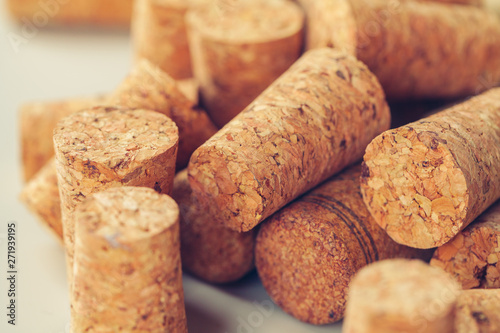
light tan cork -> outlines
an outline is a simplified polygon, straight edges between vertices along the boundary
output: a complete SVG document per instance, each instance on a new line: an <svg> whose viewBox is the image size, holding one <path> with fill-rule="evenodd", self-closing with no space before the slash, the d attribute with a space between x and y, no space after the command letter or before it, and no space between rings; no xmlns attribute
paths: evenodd
<svg viewBox="0 0 500 333"><path fill-rule="evenodd" d="M379 133L389 128L390 114L383 92L377 80L364 65L354 58L336 50L326 48L308 52L241 113L195 152L189 164L189 179L194 195L210 216L229 228L238 231L248 231L298 196L360 159L367 144Z"/></svg>
<svg viewBox="0 0 500 333"><path fill-rule="evenodd" d="M187 169L177 174L174 180L174 185L172 196L179 205L181 216L180 232L181 236L181 249L183 269L206 281L213 283L226 283L235 281L241 278L254 268L254 256L255 238L257 234L257 230L241 233L219 226L213 219L204 212L193 197L188 181Z"/></svg>
<svg viewBox="0 0 500 333"><path fill-rule="evenodd" d="M483 6L484 4L484 0L415 0L424 2L426 1L435 2L439 2L447 4L457 4L466 5L479 6ZM407 0L410 1L416 1L414 0Z"/></svg>
<svg viewBox="0 0 500 333"><path fill-rule="evenodd" d="M500 288L500 265L498 265L500 258L500 203L496 203L451 241L438 248L431 261L431 265L439 267L443 269L455 277L462 285L463 289L478 288Z"/></svg>
<svg viewBox="0 0 500 333"><path fill-rule="evenodd" d="M151 110L159 112L169 117L175 122L179 129L179 148L177 164L178 169L182 168L186 166L192 153L197 148L212 136L217 130L206 113L184 95L177 85L176 81L158 68L146 60L139 61L130 74L113 93L108 100L108 104L114 105L118 105L129 108L137 108Z"/></svg>
<svg viewBox="0 0 500 333"><path fill-rule="evenodd" d="M366 150L364 158L365 164L361 181L361 187L365 203L378 224L388 232L392 239L399 243L418 248L429 248L443 245L449 241L500 197L500 89L492 89L486 93L419 121L385 132L372 141Z"/></svg>
<svg viewBox="0 0 500 333"><path fill-rule="evenodd" d="M350 284L346 312L342 332L349 333L452 333L454 326L454 308L461 291L458 283L445 272L438 268L430 266L420 260L390 259L371 264L359 271Z"/></svg>
<svg viewBox="0 0 500 333"><path fill-rule="evenodd" d="M362 169L357 165L330 180L281 210L263 223L259 232L256 245L256 262L258 273L265 288L276 304L299 320L318 325L336 322L344 317L348 286L353 277L362 267L379 260L398 257L429 259L433 252L405 247L392 241L371 217L362 200L359 187L359 177Z"/></svg>
<svg viewBox="0 0 500 333"><path fill-rule="evenodd" d="M479 93L495 86L500 80L500 20L493 14L476 7L452 5L434 2L371 0L302 0L308 13L307 48L335 47L350 52L367 65L381 82L388 99L409 99L461 97Z"/></svg>
<svg viewBox="0 0 500 333"><path fill-rule="evenodd" d="M188 30L194 74L200 84L201 103L206 108L215 124L221 127L239 113L267 87L293 64L302 52L304 16L300 9L295 3L285 0L241 0L239 1L217 1L210 7L198 7L189 12L187 16Z"/></svg>
<svg viewBox="0 0 500 333"><path fill-rule="evenodd" d="M178 139L178 131L176 126L167 116L152 111L123 109L112 107L97 107L68 116L60 121L54 131L54 141L64 236L67 258L68 276L71 287L74 246L74 209L90 194L112 187L127 186L140 186L153 188L160 193L171 193L174 178Z"/></svg>
<svg viewBox="0 0 500 333"><path fill-rule="evenodd" d="M86 332L106 333L121 332L160 332L187 333L187 329L184 302L179 242L179 208L169 196L157 194L153 189L134 187L122 187L109 189L91 196L80 205L75 212L75 242L74 291L71 299L72 303L71 331L75 333Z"/></svg>
<svg viewBox="0 0 500 333"><path fill-rule="evenodd" d="M496 333L500 332L500 289L495 289L491 290L467 290L462 292L458 299L456 307L455 324L455 333Z"/></svg>

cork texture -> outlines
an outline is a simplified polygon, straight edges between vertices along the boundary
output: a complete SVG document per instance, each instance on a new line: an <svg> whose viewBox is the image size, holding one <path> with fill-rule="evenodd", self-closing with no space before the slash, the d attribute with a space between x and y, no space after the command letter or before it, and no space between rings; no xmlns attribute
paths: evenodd
<svg viewBox="0 0 500 333"><path fill-rule="evenodd" d="M457 282L445 272L438 268L430 266L418 260L392 259L372 264L364 268L358 273L350 284L346 314L343 327L343 332L350 333L411 333L415 332L438 333L452 333L454 328L454 306L460 294L460 288Z"/></svg>
<svg viewBox="0 0 500 333"><path fill-rule="evenodd" d="M75 241L74 291L71 298L72 304L71 332L158 332L187 333L187 328L184 304L179 242L179 208L169 196L159 194L151 189L134 187L122 187L109 189L91 196L79 206L75 212L76 227L75 232Z"/></svg>
<svg viewBox="0 0 500 333"><path fill-rule="evenodd" d="M226 283L238 280L251 271L254 267L254 249L257 230L241 233L219 226L214 220L203 211L194 198L189 184L187 170L183 170L177 174L174 180L174 185L172 196L179 206L181 214L180 232L181 236L181 249L183 269L206 281L213 283Z"/></svg>
<svg viewBox="0 0 500 333"><path fill-rule="evenodd" d="M439 267L443 269L455 277L462 285L463 289L480 288L500 288L500 268L498 264L500 257L500 203L495 204L452 240L437 249L431 261L431 265Z"/></svg>
<svg viewBox="0 0 500 333"><path fill-rule="evenodd" d="M302 51L304 16L299 7L291 1L283 0L241 0L232 2L222 1L209 7L199 7L189 12L187 17L189 38L194 74L200 85L201 102L217 126L221 127L239 113L298 59Z"/></svg>
<svg viewBox="0 0 500 333"><path fill-rule="evenodd" d="M371 142L367 149L364 157L365 165L361 181L364 200L375 219L396 242L414 247L425 248L440 246L448 242L500 197L500 89L493 89L481 95L424 119L383 133Z"/></svg>
<svg viewBox="0 0 500 333"><path fill-rule="evenodd" d="M458 299L456 307L455 324L455 333L495 333L500 331L500 289L495 289L493 290L469 290L462 292Z"/></svg>
<svg viewBox="0 0 500 333"><path fill-rule="evenodd" d="M195 197L213 218L217 218L221 224L237 231L248 231L298 196L360 159L367 144L379 133L390 127L390 114L383 92L378 82L365 66L354 58L338 51L326 48L307 53L242 112L194 153L189 164L189 180Z"/></svg>

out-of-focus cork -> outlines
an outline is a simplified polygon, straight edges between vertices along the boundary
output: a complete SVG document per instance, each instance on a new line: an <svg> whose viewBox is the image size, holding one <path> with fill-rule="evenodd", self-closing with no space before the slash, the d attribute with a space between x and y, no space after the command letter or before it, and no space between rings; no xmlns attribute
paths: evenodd
<svg viewBox="0 0 500 333"><path fill-rule="evenodd" d="M56 165L61 204L61 210L67 258L68 278L71 287L74 246L74 209L90 194L112 187L127 186L140 186L153 188L160 193L171 193L174 175L178 141L178 128L166 115L151 111L138 109L132 110L113 107L97 107L68 116L60 121L54 131L54 143L56 154Z"/></svg>
<svg viewBox="0 0 500 333"><path fill-rule="evenodd" d="M178 89L191 101L196 104L200 103L199 102L199 85L195 78L190 78L188 79L178 80L177 83Z"/></svg>
<svg viewBox="0 0 500 333"><path fill-rule="evenodd" d="M392 259L381 261L370 265L362 269L354 278L350 285L345 319L343 325L343 333L418 333L422 332L431 333L452 333L454 328L454 310L455 304L461 292L459 284L445 272L438 268L430 266L419 260Z"/></svg>
<svg viewBox="0 0 500 333"><path fill-rule="evenodd" d="M327 48L308 52L241 113L195 152L191 159L189 167L189 179L194 195L210 216L225 226L237 231L247 231L300 195L360 159L367 144L379 133L390 127L390 113L383 92L378 82L365 66L353 57L336 50Z"/></svg>
<svg viewBox="0 0 500 333"><path fill-rule="evenodd" d="M183 268L193 274L206 281L213 283L226 283L235 281L241 278L254 268L254 249L257 230L241 233L219 226L213 219L204 212L194 198L188 182L188 174L186 169L176 174L172 196L179 206L181 215L180 233L181 237L181 249Z"/></svg>
<svg viewBox="0 0 500 333"><path fill-rule="evenodd" d="M463 291L459 297L456 305L455 324L455 333L496 333L500 332L500 289L495 289L491 290L469 290Z"/></svg>
<svg viewBox="0 0 500 333"><path fill-rule="evenodd" d="M500 203L496 203L451 241L438 248L434 254L431 265L440 267L455 277L462 285L463 289L478 288L500 288L500 266L498 263L500 260Z"/></svg>
<svg viewBox="0 0 500 333"><path fill-rule="evenodd" d="M418 1L427 2L425 1L435 2L439 2L447 4L457 4L466 5L479 6L483 6L484 4L484 0L416 0ZM416 1L414 0L407 0L410 1Z"/></svg>
<svg viewBox="0 0 500 333"><path fill-rule="evenodd" d="M74 287L71 299L72 305L71 331L75 333L86 332L161 332L186 333L187 329L182 282L182 276L179 243L179 208L169 196L157 194L153 189L134 187L122 187L109 189L91 196L80 205L75 212L75 246Z"/></svg>
<svg viewBox="0 0 500 333"><path fill-rule="evenodd" d="M371 217L362 200L359 187L360 166L358 165L333 178L272 216L262 224L256 243L256 265L261 280L271 298L286 312L303 321L317 325L330 323L340 320L344 314L349 283L358 270L374 261L398 257L427 259L433 254L428 251L413 249L398 244L391 240Z"/></svg>
<svg viewBox="0 0 500 333"><path fill-rule="evenodd" d="M303 38L304 15L295 3L285 0L241 0L239 1L214 1L211 6L193 8L187 15L189 38L194 74L200 84L201 102L217 126L221 127L239 113L277 78L290 67L301 54Z"/></svg>
<svg viewBox="0 0 500 333"><path fill-rule="evenodd" d="M361 187L365 203L378 224L385 229L396 242L417 248L429 248L443 245L449 241L492 204L500 198L500 87L424 119L386 132L374 139L367 148L364 158L365 166L362 174Z"/></svg>

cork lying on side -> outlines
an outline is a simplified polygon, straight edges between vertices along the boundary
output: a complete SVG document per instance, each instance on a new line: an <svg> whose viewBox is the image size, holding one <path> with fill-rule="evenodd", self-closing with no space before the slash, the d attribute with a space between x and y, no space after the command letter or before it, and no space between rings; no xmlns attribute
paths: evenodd
<svg viewBox="0 0 500 333"><path fill-rule="evenodd" d="M256 251L256 262L258 273L265 288L273 300L284 310L300 320L316 325L330 323L340 320L344 315L349 282L359 269L375 261L395 257L418 258L428 259L432 253L428 251L409 248L396 243L373 221L362 200L359 187L360 166L355 166L328 181L275 214L262 224L257 238Z"/></svg>
<svg viewBox="0 0 500 333"><path fill-rule="evenodd" d="M84 332L159 332L186 333L187 328L184 303L179 243L179 208L169 196L159 194L151 189L135 187L122 187L109 189L91 196L80 205L75 212L75 275L74 290L71 298L72 306L71 331L75 333Z"/></svg>
<svg viewBox="0 0 500 333"><path fill-rule="evenodd" d="M449 241L492 204L500 198L500 88L497 88L422 120L385 132L372 141L366 150L364 158L365 166L362 175L361 186L364 200L374 218L396 242L414 247L425 248L440 246Z"/></svg>
<svg viewBox="0 0 500 333"><path fill-rule="evenodd" d="M189 179L194 195L210 216L225 226L237 231L248 231L298 196L360 159L366 146L376 135L389 127L390 113L382 90L378 82L365 66L354 58L336 50L326 48L308 52L239 115L203 145L194 152L189 165Z"/></svg>
<svg viewBox="0 0 500 333"><path fill-rule="evenodd" d="M500 289L495 289L493 290L467 290L462 292L457 301L455 315L455 333L495 333L500 332Z"/></svg>

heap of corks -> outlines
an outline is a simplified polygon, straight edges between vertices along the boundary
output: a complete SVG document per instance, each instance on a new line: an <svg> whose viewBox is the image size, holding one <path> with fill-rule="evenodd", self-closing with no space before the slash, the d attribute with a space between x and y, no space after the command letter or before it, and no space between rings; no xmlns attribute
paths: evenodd
<svg viewBox="0 0 500 333"><path fill-rule="evenodd" d="M500 202L500 139L500 88L493 88L500 83L500 20L479 0L431 1L397 0L136 0L132 14L132 33L135 56L134 67L118 88L105 95L27 104L20 110L22 153L26 186L20 198L65 245L71 299L73 332L187 332L181 275L183 269L212 284L236 281L256 267L264 286L277 305L297 319L316 325L332 323L345 317L345 332L500 332ZM86 23L97 9L110 15L96 14L95 22L120 20L99 1L86 1ZM10 2L14 14L30 10L29 0L19 7ZM391 129L391 117L401 126Z"/></svg>

